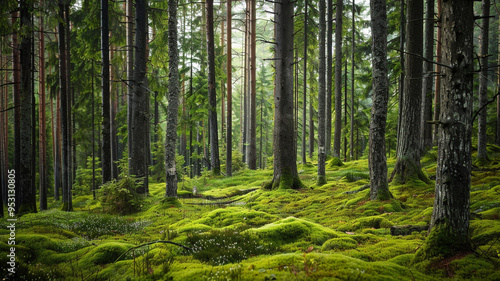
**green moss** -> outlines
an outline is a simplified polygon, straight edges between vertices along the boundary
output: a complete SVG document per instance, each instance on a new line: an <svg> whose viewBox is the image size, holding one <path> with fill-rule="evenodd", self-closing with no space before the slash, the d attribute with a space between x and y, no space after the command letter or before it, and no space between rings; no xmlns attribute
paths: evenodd
<svg viewBox="0 0 500 281"><path fill-rule="evenodd" d="M115 262L117 258L124 253L133 246L130 244L115 242L109 242L96 247L90 251L79 260L79 266L84 267L93 267L91 266L106 264Z"/></svg>
<svg viewBox="0 0 500 281"><path fill-rule="evenodd" d="M237 207L228 207L230 208L218 209L212 211L207 214L202 218L193 222L195 224L201 224L208 225L214 227L225 227L238 224L243 224L251 226L261 226L276 220L277 218L274 216L264 212L251 210L245 208Z"/></svg>
<svg viewBox="0 0 500 281"><path fill-rule="evenodd" d="M163 197L161 201L161 204L163 208L169 208L174 207L178 208L182 206L181 202L177 199L179 198L171 197Z"/></svg>
<svg viewBox="0 0 500 281"><path fill-rule="evenodd" d="M193 224L188 224L184 226L178 228L177 231L178 233L182 233L186 232L187 233L199 233L208 231L212 229L213 228L209 226L204 224L192 223Z"/></svg>
<svg viewBox="0 0 500 281"><path fill-rule="evenodd" d="M402 254L388 260L388 261L402 266L406 266L410 264L414 258L415 255L413 254Z"/></svg>
<svg viewBox="0 0 500 281"><path fill-rule="evenodd" d="M377 229L382 228L389 228L395 224L381 216L371 216L369 217L363 217L353 221L354 222L344 224L340 226L339 226L337 230L342 231L354 231L359 230L365 228L373 228Z"/></svg>
<svg viewBox="0 0 500 281"><path fill-rule="evenodd" d="M320 176L319 174L317 180L316 184L317 186L321 186L327 183L326 176Z"/></svg>
<svg viewBox="0 0 500 281"><path fill-rule="evenodd" d="M347 237L343 237L341 238L333 238L328 240L323 244L321 249L322 251L335 250L340 250L353 249L357 247L357 241L353 239Z"/></svg>
<svg viewBox="0 0 500 281"><path fill-rule="evenodd" d="M500 237L500 221L490 220L473 220L470 225L472 241L476 246L488 244L488 243L493 241L499 237Z"/></svg>
<svg viewBox="0 0 500 281"><path fill-rule="evenodd" d="M303 239L317 245L322 245L327 240L338 236L334 231L315 223L293 217L289 217L278 221L253 230L259 237L268 241L281 245L294 242Z"/></svg>
<svg viewBox="0 0 500 281"><path fill-rule="evenodd" d="M335 167L339 167L344 166L344 164L340 159L339 157L335 157L330 160L330 161L327 165L327 167L331 168Z"/></svg>

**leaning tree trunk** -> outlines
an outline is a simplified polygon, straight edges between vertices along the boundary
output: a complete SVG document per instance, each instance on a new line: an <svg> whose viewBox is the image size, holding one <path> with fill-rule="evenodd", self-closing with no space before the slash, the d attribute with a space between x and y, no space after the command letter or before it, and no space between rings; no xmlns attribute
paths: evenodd
<svg viewBox="0 0 500 281"><path fill-rule="evenodd" d="M335 60L336 58L335 67L335 123L334 136L333 157L340 157L341 140L342 120L342 34L343 0L337 0L336 15L335 45Z"/></svg>
<svg viewBox="0 0 500 281"><path fill-rule="evenodd" d="M398 141L398 152L396 165L394 169L393 174L398 182L404 183L412 179L418 179L428 181L422 171L420 163L420 128L422 92L422 70L423 28L423 0L407 0L407 21L406 42L407 48L405 69L406 73L405 77L406 83L403 94L403 101L400 106L402 110L400 134Z"/></svg>
<svg viewBox="0 0 500 281"><path fill-rule="evenodd" d="M274 129L274 175L272 181L263 185L267 189L283 188L301 188L302 184L298 176L296 161L296 154L294 142L293 93L293 25L293 17L294 11L292 0L281 0L281 2L276 2L274 6L275 16L275 32L276 36L275 57L276 70L275 77L275 93L274 100L275 106Z"/></svg>
<svg viewBox="0 0 500 281"><path fill-rule="evenodd" d="M319 65L318 72L319 70L318 89L318 163L317 185L320 186L326 183L325 163L326 159L326 147L325 139L327 139L325 133L326 128L325 124L326 114L325 115L326 108L325 101L327 92L326 89L326 83L325 79L326 75L325 63L326 65L325 50L326 25L325 16L325 0L320 0L319 3Z"/></svg>
<svg viewBox="0 0 500 281"><path fill-rule="evenodd" d="M179 97L179 80L178 63L179 59L177 41L177 10L178 0L169 0L168 5L168 11L169 15L168 22L169 75L168 94L167 119L165 151L166 167L166 197L177 197L177 175L175 157L175 152L177 136Z"/></svg>
<svg viewBox="0 0 500 281"><path fill-rule="evenodd" d="M371 27L373 39L372 44L372 52L373 56L372 63L373 67L372 74L372 81L373 103L370 122L369 145L370 190L370 200L386 200L392 197L388 187L387 174L387 166L385 138L385 134L389 88L387 61L387 13L386 0L371 0L370 4L371 18Z"/></svg>
<svg viewBox="0 0 500 281"><path fill-rule="evenodd" d="M488 95L487 87L488 85L488 55L489 33L490 0L483 0L482 3L483 18L482 20L480 53L480 67L479 90L479 106L480 110L478 116L478 136L477 159L477 163L481 165L488 161L487 150L486 143L487 145L487 112L486 107Z"/></svg>
<svg viewBox="0 0 500 281"><path fill-rule="evenodd" d="M217 118L216 105L217 107L215 73L215 57L213 15L213 0L208 0L206 4L207 14L207 31L208 69L208 83L209 105L209 116L210 144L210 153L212 170L215 175L220 175L220 169L219 146L218 141Z"/></svg>
<svg viewBox="0 0 500 281"><path fill-rule="evenodd" d="M450 67L443 67L442 90L442 105L439 123L438 161L437 163L435 199L429 234L424 245L417 253L416 257L417 261L439 256L445 258L461 252L466 252L471 250L469 235L471 168L471 145L473 94L473 75L474 71L473 50L474 46L473 39L474 16L473 11L473 1L465 0L442 1L442 40L443 54L442 63Z"/></svg>

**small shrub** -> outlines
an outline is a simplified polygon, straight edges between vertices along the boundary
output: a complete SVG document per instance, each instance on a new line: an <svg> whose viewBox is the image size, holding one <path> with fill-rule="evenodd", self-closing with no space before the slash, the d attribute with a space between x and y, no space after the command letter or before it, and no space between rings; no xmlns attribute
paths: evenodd
<svg viewBox="0 0 500 281"><path fill-rule="evenodd" d="M141 206L141 197L136 191L138 185L133 177L123 177L119 182L113 181L109 182L102 186L102 187L99 191L99 197L106 212L113 214L129 214L135 212L139 210Z"/></svg>
<svg viewBox="0 0 500 281"><path fill-rule="evenodd" d="M77 168L76 175L74 182L74 196L81 195L87 195L91 194L92 190L92 181L93 177L92 164L92 157L89 156L87 159L87 164L85 168L85 166L81 166ZM97 188L102 181L102 177L101 168L97 168L100 166L100 162L97 157L94 162L95 168L95 187Z"/></svg>

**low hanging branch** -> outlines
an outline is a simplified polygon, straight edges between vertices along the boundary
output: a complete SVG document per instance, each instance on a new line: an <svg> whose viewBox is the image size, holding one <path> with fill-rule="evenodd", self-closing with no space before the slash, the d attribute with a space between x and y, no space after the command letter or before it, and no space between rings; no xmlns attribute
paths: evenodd
<svg viewBox="0 0 500 281"><path fill-rule="evenodd" d="M174 242L163 240L158 240L156 241L155 241L139 245L131 248L126 251L117 258L114 263L115 263L120 260L120 258L129 252L136 249L141 247L158 243L170 244L175 245L181 247L186 250L190 250L192 249L188 247Z"/></svg>
<svg viewBox="0 0 500 281"><path fill-rule="evenodd" d="M500 88L496 95L494 96L493 96L491 100L490 100L479 109L476 111L472 119L472 122L473 124L478 114L489 104L493 102L494 102L498 95L499 97L500 93Z"/></svg>

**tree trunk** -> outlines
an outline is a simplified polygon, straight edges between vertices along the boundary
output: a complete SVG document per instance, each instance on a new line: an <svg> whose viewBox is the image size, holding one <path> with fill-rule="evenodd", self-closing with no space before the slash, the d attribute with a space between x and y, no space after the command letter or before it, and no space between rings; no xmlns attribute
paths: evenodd
<svg viewBox="0 0 500 281"><path fill-rule="evenodd" d="M256 1L252 0L250 3L250 97L250 113L249 140L248 163L249 168L254 170L257 168L256 163L256 155L257 157L256 148L256 77L256 11Z"/></svg>
<svg viewBox="0 0 500 281"><path fill-rule="evenodd" d="M342 32L343 0L337 0L336 11L336 18L335 41L335 106L335 123L334 138L333 157L340 157L341 140L342 120Z"/></svg>
<svg viewBox="0 0 500 281"><path fill-rule="evenodd" d="M435 81L435 87L434 110L434 120L439 120L441 103L441 79L442 75L441 70L441 66L440 64L442 56L442 35L441 37L442 30L441 26L442 26L441 8L442 4L442 0L437 0L437 12L438 18L437 22L436 43L436 61L437 63L435 67L435 71L437 74ZM438 125L435 125L434 129L433 138L433 144L437 145L438 139Z"/></svg>
<svg viewBox="0 0 500 281"><path fill-rule="evenodd" d="M216 108L217 104L215 75L215 61L214 32L213 19L213 0L208 0L206 4L207 14L207 39L208 61L208 83L209 105L209 112L210 148L210 153L212 170L215 175L220 175L220 169L219 146L218 141L217 116Z"/></svg>
<svg viewBox="0 0 500 281"><path fill-rule="evenodd" d="M226 150L226 172L227 176L232 176L232 13L231 9L232 7L231 0L227 0L227 5L226 9L227 13L227 58L227 120Z"/></svg>
<svg viewBox="0 0 500 281"><path fill-rule="evenodd" d="M21 102L21 74L20 51L20 47L18 43L18 36L17 32L12 34L13 54L12 52L13 60L13 103L15 107L14 112L14 168L16 172L20 172L21 166L21 141L20 133L21 127L21 110L20 106ZM14 12L12 15L12 25L16 24L19 16L19 12ZM21 198L20 188L18 188L15 193L15 198ZM16 202L16 205L20 204L22 202ZM20 210L16 207L16 212Z"/></svg>
<svg viewBox="0 0 500 281"><path fill-rule="evenodd" d="M405 37L406 37L405 30L406 23L405 19L405 0L400 0L400 45L400 64L401 70L399 78L399 82L398 111L397 134L397 140L400 140L401 130L402 108L405 85ZM399 146L396 140L396 156L398 153Z"/></svg>
<svg viewBox="0 0 500 281"><path fill-rule="evenodd" d="M486 143L487 145L487 114L486 105L488 101L488 93L487 89L488 85L488 55L489 33L490 0L482 0L482 9L483 15L480 42L480 67L479 90L479 106L480 110L478 116L478 135L477 158L477 162L480 166L488 161L487 150Z"/></svg>
<svg viewBox="0 0 500 281"><path fill-rule="evenodd" d="M47 170L46 136L46 107L45 84L45 52L44 29L44 25L43 14L40 15L39 46L39 55L40 53L39 62L39 110L39 173L40 177L39 184L39 206L40 210L47 210L47 191L48 187Z"/></svg>
<svg viewBox="0 0 500 281"><path fill-rule="evenodd" d="M398 148L397 161L392 175L399 183L405 183L409 180L414 179L419 179L427 182L428 180L421 170L420 159L420 126L422 99L422 71L423 27L423 0L407 0L407 9L406 44L408 49L405 60L406 64L405 66L406 76L405 74L406 85L404 89L402 103L400 106L402 110L400 133L398 141Z"/></svg>
<svg viewBox="0 0 500 281"><path fill-rule="evenodd" d="M372 61L372 93L373 104L371 112L369 142L369 158L370 180L370 200L386 200L392 197L388 187L387 174L387 164L385 144L385 135L389 89L387 61L387 13L386 0L372 0L370 4L372 39L372 52L373 56Z"/></svg>
<svg viewBox="0 0 500 281"><path fill-rule="evenodd" d="M332 53L332 37L333 13L333 9L332 0L327 0L326 12L327 16L326 27L326 40L327 44L326 53L326 97L325 102L326 108L325 112L326 116L325 123L326 126L325 131L325 152L326 156L330 155L331 149L331 141L332 119L332 77L333 62Z"/></svg>
<svg viewBox="0 0 500 281"><path fill-rule="evenodd" d="M306 109L308 108L306 103L307 99L307 61L308 33L307 35L308 29L308 0L306 0L304 10L305 8L304 19L304 39L303 62L303 101L302 124L302 164L307 164L306 149L306 133L307 113Z"/></svg>
<svg viewBox="0 0 500 281"><path fill-rule="evenodd" d="M130 146L129 157L129 170L131 175L144 179L143 184L136 190L140 194L147 194L146 178L148 175L147 171L148 145L148 138L149 114L148 110L149 96L144 85L146 84L146 47L147 17L146 12L147 0L137 0L135 5L136 11L135 15L136 21L136 29L135 38L136 46L135 50L133 92L129 106L129 111L131 124L129 124L129 134L132 135L132 142Z"/></svg>
<svg viewBox="0 0 500 281"><path fill-rule="evenodd" d="M61 178L62 188L62 210L67 211L72 211L72 205L70 191L71 193L69 179L70 167L68 129L69 119L68 112L68 99L67 76L67 66L66 37L66 33L65 29L68 28L64 20L59 22L58 30L59 38L58 44L59 52L59 75L60 97L61 119L61 133L62 145L61 143L62 153L61 155L62 159L61 164L62 174ZM61 20L65 18L64 14L65 8L64 0L59 0L59 16Z"/></svg>
<svg viewBox="0 0 500 281"><path fill-rule="evenodd" d="M473 94L473 29L474 25L473 2L466 0L442 1L442 20L443 36L442 41L443 51L442 63L453 67L443 67L442 94L442 105L439 123L438 163L437 161L435 199L429 234L424 245L416 254L416 260L427 260L434 257L446 258L460 252L467 252L471 250L469 234L469 214L471 175L471 145Z"/></svg>
<svg viewBox="0 0 500 281"><path fill-rule="evenodd" d="M498 95L496 100L497 104L496 105L496 145L500 145L500 95ZM499 19L498 28L498 57L497 62L498 66L497 69L497 73L500 73L500 21ZM497 92L499 92L500 90L500 75L498 75L497 82Z"/></svg>
<svg viewBox="0 0 500 281"><path fill-rule="evenodd" d="M432 147L432 129L431 124L427 122L432 120L432 100L433 70L433 66L432 62L434 58L433 56L434 44L434 0L426 0L425 35L424 55L426 59L423 63L423 74L422 101L421 132L421 140L422 152L424 153Z"/></svg>
<svg viewBox="0 0 500 281"><path fill-rule="evenodd" d="M101 54L102 64L101 73L102 77L101 84L102 98L101 102L102 109L101 114L102 112L102 147L101 151L102 155L101 157L102 171L102 182L103 184L111 181L112 175L111 138L110 99L110 73L109 69L110 65L109 48L109 34L108 11L108 0L101 0Z"/></svg>
<svg viewBox="0 0 500 281"><path fill-rule="evenodd" d="M355 68L355 30L356 32L355 25L355 0L353 0L352 5L352 34L351 57L351 97L350 132L350 161L354 160L354 121L355 111L354 98L355 86L354 82L355 76L354 72Z"/></svg>
<svg viewBox="0 0 500 281"><path fill-rule="evenodd" d="M265 184L266 188L270 189L281 188L279 189L300 188L303 186L298 176L296 161L297 156L294 150L293 96L293 39L294 27L293 19L294 9L292 0L282 0L281 3L274 3L276 44L275 49L275 91L274 100L275 106L274 129L274 174L273 179L269 183Z"/></svg>
<svg viewBox="0 0 500 281"><path fill-rule="evenodd" d="M167 112L166 140L165 147L166 171L166 197L177 197L177 175L175 157L175 152L177 135L179 98L179 80L178 63L179 59L177 41L177 10L178 0L169 0L168 5L168 33L169 67L168 101Z"/></svg>
<svg viewBox="0 0 500 281"><path fill-rule="evenodd" d="M326 136L325 132L326 128L326 122L327 117L325 113L326 109L325 100L327 100L326 82L325 80L326 74L325 63L326 65L325 48L326 27L325 16L325 0L319 0L319 65L318 72L319 70L318 87L318 168L317 185L320 186L326 184L325 162L326 160Z"/></svg>
<svg viewBox="0 0 500 281"><path fill-rule="evenodd" d="M127 74L127 125L130 126L133 124L131 119L132 115L130 111L133 108L130 106L132 102L133 93L134 65L134 9L133 0L126 0L126 38L127 46L126 51L127 59L126 57L127 70L126 68ZM127 133L127 137L129 156L131 150L131 146L133 142L133 137L132 130L128 129Z"/></svg>

